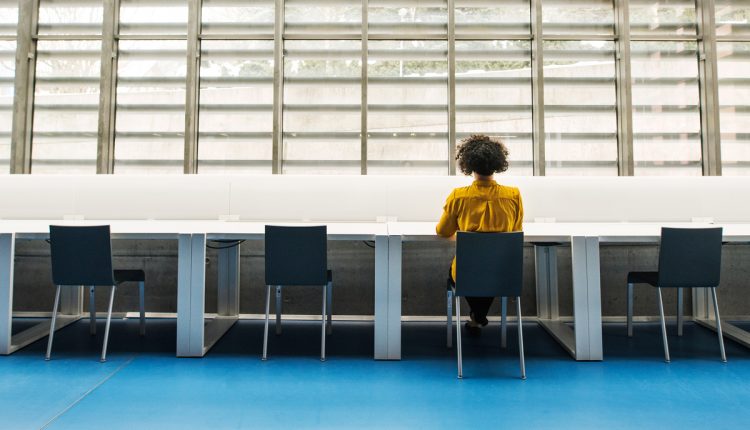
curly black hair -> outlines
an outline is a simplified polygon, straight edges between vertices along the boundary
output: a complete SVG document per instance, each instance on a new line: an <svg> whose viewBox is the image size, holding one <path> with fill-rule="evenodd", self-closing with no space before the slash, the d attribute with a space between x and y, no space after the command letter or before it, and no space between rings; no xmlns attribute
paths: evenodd
<svg viewBox="0 0 750 430"><path fill-rule="evenodd" d="M460 169L464 174L469 175L476 173L483 176L490 176L495 173L500 173L506 171L509 166L508 158L509 152L506 146L498 139L492 138L486 135L476 134L462 140L457 150L456 157Z"/></svg>

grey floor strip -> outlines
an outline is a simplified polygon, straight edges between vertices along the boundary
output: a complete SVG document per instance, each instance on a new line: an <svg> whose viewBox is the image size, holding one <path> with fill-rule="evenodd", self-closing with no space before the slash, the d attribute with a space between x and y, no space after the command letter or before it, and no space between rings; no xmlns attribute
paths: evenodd
<svg viewBox="0 0 750 430"><path fill-rule="evenodd" d="M40 429L41 430L47 429L55 421L64 414L82 401L86 397L105 383L109 380L119 372L130 364L138 355L135 355L131 357L103 379L84 393L82 395L69 405L47 421Z"/></svg>

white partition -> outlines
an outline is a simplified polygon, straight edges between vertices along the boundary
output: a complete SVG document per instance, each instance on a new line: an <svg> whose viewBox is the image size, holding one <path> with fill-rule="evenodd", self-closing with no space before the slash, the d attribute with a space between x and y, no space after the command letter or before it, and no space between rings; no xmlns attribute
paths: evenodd
<svg viewBox="0 0 750 430"><path fill-rule="evenodd" d="M75 176L11 175L0 177L0 219L61 219L68 217L90 219L111 219L214 220L224 218L265 221L337 221L370 222L387 217L399 221L437 221L445 200L453 188L470 184L471 178L461 176L447 177L423 176L294 176L290 175L246 176L210 176L188 175L134 176L101 175ZM524 203L525 221L590 222L680 222L711 219L717 222L750 222L750 205L744 201L750 193L750 178L738 177L515 177L498 175L498 183L520 187Z"/></svg>
<svg viewBox="0 0 750 430"><path fill-rule="evenodd" d="M278 175L274 176L234 176L231 183L230 212L242 220L313 221L335 221L372 222L387 215L387 190L382 183L382 178L367 176L313 176Z"/></svg>

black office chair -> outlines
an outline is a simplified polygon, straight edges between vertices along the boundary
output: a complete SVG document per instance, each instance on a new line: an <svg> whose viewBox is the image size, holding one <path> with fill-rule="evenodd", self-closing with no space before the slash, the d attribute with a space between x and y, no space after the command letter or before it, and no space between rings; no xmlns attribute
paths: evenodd
<svg viewBox="0 0 750 430"><path fill-rule="evenodd" d="M456 247L456 282L452 292L455 297L456 318L458 321L456 326L458 369L458 378L462 378L462 348L460 314L460 296L478 297L515 297L518 320L518 338L521 379L526 379L523 340L521 304L520 298L523 284L523 232L495 233L458 232Z"/></svg>
<svg viewBox="0 0 750 430"><path fill-rule="evenodd" d="M265 281L267 289L265 315L265 323L262 360L267 360L267 350L271 287L276 285L276 331L277 335L281 333L281 321L282 285L323 286L323 293L321 338L321 361L325 361L325 345L326 335L331 331L332 273L327 267L327 226L296 227L266 225L265 230Z"/></svg>
<svg viewBox="0 0 750 430"><path fill-rule="evenodd" d="M727 362L716 292L720 280L722 241L722 228L662 228L658 268L658 272L629 272L627 278L627 331L630 338L633 334L633 284L644 283L657 288L658 300L665 358L666 363L670 361L661 288L678 288L678 335L682 336L682 288L710 288L712 293L722 362Z"/></svg>
<svg viewBox="0 0 750 430"><path fill-rule="evenodd" d="M145 319L144 296L145 273L141 270L113 270L112 263L110 232L109 226L50 226L51 261L53 283L57 286L45 359L50 360L61 287L74 288L90 286L90 333L94 336L96 328L95 286L111 286L111 290L102 352L100 361L105 363L114 296L117 285L126 282L137 282L139 286L140 324L140 334L145 335Z"/></svg>

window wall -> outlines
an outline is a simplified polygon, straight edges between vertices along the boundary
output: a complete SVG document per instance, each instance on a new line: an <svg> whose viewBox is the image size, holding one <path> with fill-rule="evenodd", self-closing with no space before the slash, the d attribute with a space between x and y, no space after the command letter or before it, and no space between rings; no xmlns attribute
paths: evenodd
<svg viewBox="0 0 750 430"><path fill-rule="evenodd" d="M20 173L383 174L456 175L455 150L462 139L478 132L502 139L509 149L511 175L699 175L711 172L738 175L750 174L750 23L750 2L738 0L320 0L37 0L30 2L0 0L0 171ZM16 71L14 66L27 57L31 66ZM25 106L12 104L18 98L32 102ZM30 46L29 52L16 52L17 46ZM703 155L714 147L719 157ZM718 120L707 111L718 108ZM14 144L25 150L10 151Z"/></svg>

